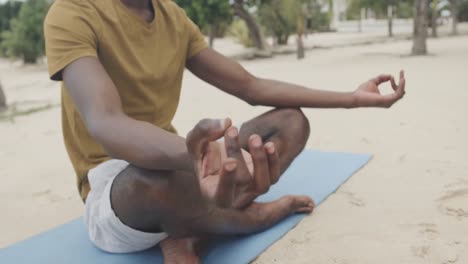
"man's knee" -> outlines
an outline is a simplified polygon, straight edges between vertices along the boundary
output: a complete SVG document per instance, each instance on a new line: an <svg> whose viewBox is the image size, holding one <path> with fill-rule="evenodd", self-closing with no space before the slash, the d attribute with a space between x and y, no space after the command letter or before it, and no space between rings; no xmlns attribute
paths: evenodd
<svg viewBox="0 0 468 264"><path fill-rule="evenodd" d="M305 144L309 138L310 130L310 124L308 119L300 109L290 108L280 109L281 117L282 121L286 123L288 128L288 132L293 134L292 137L293 141L295 139L299 141L298 143Z"/></svg>
<svg viewBox="0 0 468 264"><path fill-rule="evenodd" d="M155 180L150 178L145 171L131 165L119 174L114 180L111 191L111 202L113 210L123 223L135 229L143 231L152 232L160 231L160 227L154 224L155 222L153 211L157 208L162 206L161 203L163 200L161 196L164 196L165 191L163 187L164 185L161 179L159 184L155 184Z"/></svg>

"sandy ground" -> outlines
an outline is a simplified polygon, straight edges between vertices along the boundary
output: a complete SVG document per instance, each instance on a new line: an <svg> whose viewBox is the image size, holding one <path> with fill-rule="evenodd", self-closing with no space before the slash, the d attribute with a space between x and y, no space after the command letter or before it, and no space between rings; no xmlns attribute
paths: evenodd
<svg viewBox="0 0 468 264"><path fill-rule="evenodd" d="M326 110L305 110L312 124L312 132L308 147L322 150L373 153L374 158L369 165L355 175L293 230L258 258L256 263L370 263L468 263L468 167L466 151L468 147L467 133L468 93L466 79L468 64L468 36L429 40L430 57L406 57L412 44L407 41L354 47L309 51L305 60L297 61L294 56L283 56L270 60L243 61L245 67L259 76L275 78L324 89L347 91L355 89L358 84L375 75L385 72L396 74L402 67L407 73L407 97L392 109ZM62 142L60 123L60 107L55 107L49 110L20 117L10 122L0 121L0 212L0 248L82 215L83 207L75 188L75 179ZM241 122L266 110L262 107L253 108L208 86L190 74L186 74L180 107L174 123L181 133L185 134L199 119L206 117L219 118L229 116L236 122ZM4 85L10 102L39 101L59 103L59 85L48 81L45 66L19 67L0 60L0 79Z"/></svg>

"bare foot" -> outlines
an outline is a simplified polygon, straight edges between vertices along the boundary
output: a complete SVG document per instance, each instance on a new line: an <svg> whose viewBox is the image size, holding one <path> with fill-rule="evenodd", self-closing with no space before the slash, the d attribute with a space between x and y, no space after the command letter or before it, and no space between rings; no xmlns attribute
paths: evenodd
<svg viewBox="0 0 468 264"><path fill-rule="evenodd" d="M159 243L164 257L164 263L169 264L197 264L201 263L199 257L197 253L197 245L200 240L196 238L176 239L169 237Z"/></svg>
<svg viewBox="0 0 468 264"><path fill-rule="evenodd" d="M292 210L294 213L311 213L315 207L315 203L314 202L310 197L301 195L293 196L289 196L284 197L285 199L289 199L291 200L291 204Z"/></svg>

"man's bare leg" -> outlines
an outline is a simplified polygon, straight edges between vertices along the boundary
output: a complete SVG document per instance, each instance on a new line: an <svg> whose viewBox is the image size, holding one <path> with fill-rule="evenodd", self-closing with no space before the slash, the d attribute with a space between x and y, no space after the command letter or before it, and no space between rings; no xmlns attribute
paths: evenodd
<svg viewBox="0 0 468 264"><path fill-rule="evenodd" d="M248 151L249 149L249 140L253 134L261 136L263 142L273 142L280 158L280 166L281 174L285 171L296 157L304 148L310 133L310 126L307 119L300 109L290 109L274 109L248 121L243 124L239 132L239 139L240 147ZM203 245L199 245L204 241L199 239L176 239L168 238L161 245L163 252L168 252L168 255L175 256L172 260L182 263L185 260L194 258L194 253L198 255ZM240 157L241 153L236 154ZM197 248L196 252L193 248ZM178 254L179 258L176 257Z"/></svg>
<svg viewBox="0 0 468 264"><path fill-rule="evenodd" d="M280 160L280 168L282 173L288 168L291 163L304 148L310 133L310 126L307 118L300 109L284 108L286 109L275 109L265 113L244 123L241 127L239 133L239 141L242 148L248 151L249 147L249 138L254 134L258 135L262 138L263 142L273 142L278 152Z"/></svg>
<svg viewBox="0 0 468 264"><path fill-rule="evenodd" d="M114 181L111 194L112 205L115 212L122 222L133 228L147 232L160 232L164 231L175 237L183 237L188 235L227 234L241 234L257 232L265 229L292 213L301 212L311 212L313 208L313 201L307 196L288 196L269 204L254 204L244 210L218 209L214 210L201 194L196 177L185 172L173 171L150 171L137 168L130 165L126 170L119 174ZM192 244L169 242L162 244L167 263L197 263L198 259ZM235 174L224 166L220 178L232 179ZM226 190L231 187L223 186ZM193 226L194 221L197 225ZM223 182L231 182L219 180Z"/></svg>

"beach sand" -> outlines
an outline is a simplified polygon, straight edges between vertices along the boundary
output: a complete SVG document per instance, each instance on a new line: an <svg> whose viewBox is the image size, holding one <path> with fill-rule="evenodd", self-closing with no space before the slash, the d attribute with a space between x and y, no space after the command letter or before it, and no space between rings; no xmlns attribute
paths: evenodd
<svg viewBox="0 0 468 264"><path fill-rule="evenodd" d="M356 174L294 229L259 257L255 263L335 263L339 264L360 263L468 263L468 157L465 152L468 148L467 130L468 98L467 72L468 66L468 36L428 40L431 55L423 57L406 57L411 47L410 41L309 51L305 60L297 61L294 55L280 56L273 59L241 62L247 69L260 76L294 82L317 88L344 91L354 90L360 83L381 73L397 74L400 69L405 69L407 76L407 96L391 109L319 110L304 110L311 123L312 131L307 147L327 151L338 151L374 154L374 158L367 166ZM0 122L0 209L2 213L0 229L0 247L6 246L82 215L83 206L76 190L74 174L63 145L60 124L60 107L54 105L51 109ZM252 107L218 91L187 73L185 77L180 107L174 123L183 136L199 119L231 117L235 123L240 123L269 109L262 107ZM0 64L0 78L10 102L31 102L59 104L59 84L48 81L45 65L21 67L2 60Z"/></svg>

